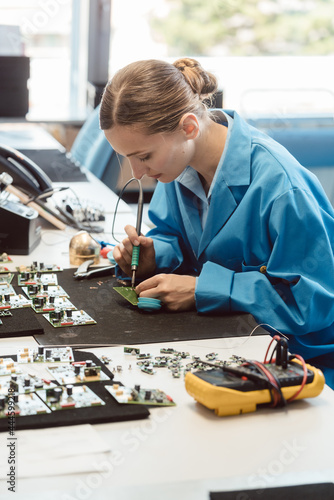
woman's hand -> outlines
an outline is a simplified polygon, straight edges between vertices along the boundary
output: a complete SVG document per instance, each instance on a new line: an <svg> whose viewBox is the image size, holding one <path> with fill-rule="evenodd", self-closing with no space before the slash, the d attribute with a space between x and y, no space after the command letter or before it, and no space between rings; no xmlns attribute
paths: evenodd
<svg viewBox="0 0 334 500"><path fill-rule="evenodd" d="M154 272L156 266L155 259L155 252L153 244L153 240L142 235L138 236L136 229L132 226L128 225L124 228L128 236L118 245L113 249L113 256L116 262L125 274L131 277L131 263L133 246L138 246L140 243L140 250L138 268L136 272L136 277L144 277L151 276Z"/></svg>
<svg viewBox="0 0 334 500"><path fill-rule="evenodd" d="M195 309L195 294L196 278L188 275L162 274L158 274L142 282L136 287L136 291L140 297L148 297L160 299L167 309L171 311L183 311L193 309Z"/></svg>

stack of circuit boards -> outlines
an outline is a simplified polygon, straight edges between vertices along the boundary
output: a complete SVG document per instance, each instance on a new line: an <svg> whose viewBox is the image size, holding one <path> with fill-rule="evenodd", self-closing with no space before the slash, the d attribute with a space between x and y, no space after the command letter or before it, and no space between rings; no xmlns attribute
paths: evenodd
<svg viewBox="0 0 334 500"><path fill-rule="evenodd" d="M96 324L95 320L83 310L78 310L76 306L71 302L68 294L58 283L58 279L57 274L62 271L61 267L54 265L45 265L41 263L34 262L31 266L21 266L17 268L17 285L21 287L23 294L17 294L12 284L14 277L14 273L9 272L7 268L3 266L0 269L0 316L11 315L13 309L30 307L37 313L43 314L43 317L54 327L82 326Z"/></svg>
<svg viewBox="0 0 334 500"><path fill-rule="evenodd" d="M134 407L119 404L112 394L114 383L114 376L105 365L107 361L98 358L93 354L88 352L73 350L69 347L47 347L39 346L36 350L28 347L20 349L13 355L0 358L0 431L5 431L9 427L19 429L48 427L84 423L98 423L147 417L150 413L144 406ZM119 381L118 388L122 385Z"/></svg>

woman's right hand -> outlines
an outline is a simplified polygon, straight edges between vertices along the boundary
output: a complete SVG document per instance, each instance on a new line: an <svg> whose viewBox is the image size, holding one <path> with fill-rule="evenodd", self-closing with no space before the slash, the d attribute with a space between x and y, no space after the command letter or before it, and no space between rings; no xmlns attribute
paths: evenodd
<svg viewBox="0 0 334 500"><path fill-rule="evenodd" d="M128 237L115 247L113 251L113 256L116 262L125 274L131 277L131 263L133 246L137 246L140 245L140 250L138 268L135 275L139 278L152 276L156 267L155 256L155 252L152 238L149 238L142 235L138 236L136 229L133 226L127 225L124 229Z"/></svg>

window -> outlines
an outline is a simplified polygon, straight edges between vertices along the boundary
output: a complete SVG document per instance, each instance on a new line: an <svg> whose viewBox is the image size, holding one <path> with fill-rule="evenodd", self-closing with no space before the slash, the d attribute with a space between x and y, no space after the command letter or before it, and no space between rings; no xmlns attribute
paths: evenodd
<svg viewBox="0 0 334 500"><path fill-rule="evenodd" d="M31 120L64 120L85 118L86 114L87 54L86 43L81 43L80 58L76 50L81 40L87 38L87 2L64 0L0 0L0 24L7 26L18 26L20 34L12 31L7 38L6 48L13 55L27 55L30 59L29 100L29 111L27 118Z"/></svg>

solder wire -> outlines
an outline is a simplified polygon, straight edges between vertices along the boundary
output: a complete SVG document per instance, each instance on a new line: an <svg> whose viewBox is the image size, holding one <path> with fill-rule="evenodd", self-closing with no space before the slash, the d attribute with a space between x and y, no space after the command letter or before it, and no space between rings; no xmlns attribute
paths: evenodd
<svg viewBox="0 0 334 500"><path fill-rule="evenodd" d="M139 187L138 206L138 214L140 214L140 226L141 224L141 218L143 202L143 192L142 185L140 180L133 177L129 180L126 183L121 190L119 194L117 202L115 208L112 225L112 236L116 242L120 243L120 241L115 237L114 230L116 217L118 209L119 202L121 201L123 194L128 185L133 181L137 181ZM137 227L138 225L138 217L137 219Z"/></svg>

